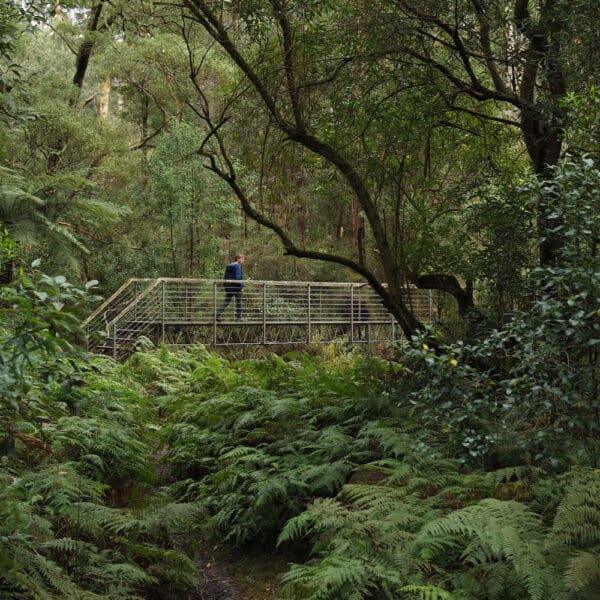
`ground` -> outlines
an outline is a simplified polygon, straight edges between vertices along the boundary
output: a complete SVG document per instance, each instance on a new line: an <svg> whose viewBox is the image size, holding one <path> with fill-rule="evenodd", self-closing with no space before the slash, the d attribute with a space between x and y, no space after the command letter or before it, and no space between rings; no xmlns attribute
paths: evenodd
<svg viewBox="0 0 600 600"><path fill-rule="evenodd" d="M239 553L214 547L209 549L204 549L198 556L198 566L201 582L200 594L197 600L272 600L279 589L279 580L281 576L288 568L288 560L284 557L267 552L262 549L248 550Z"/></svg>

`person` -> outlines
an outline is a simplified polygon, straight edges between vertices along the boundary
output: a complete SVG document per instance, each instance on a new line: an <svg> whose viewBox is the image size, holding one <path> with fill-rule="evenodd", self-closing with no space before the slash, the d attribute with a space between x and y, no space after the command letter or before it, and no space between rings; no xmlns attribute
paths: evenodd
<svg viewBox="0 0 600 600"><path fill-rule="evenodd" d="M242 290L244 286L243 282L243 272L242 265L245 259L243 254L236 254L233 262L228 264L225 270L224 279L229 281L224 284L225 294L225 298L216 311L216 320L220 322L222 313L230 303L232 299L235 299L235 317L239 322L242 318L243 309Z"/></svg>

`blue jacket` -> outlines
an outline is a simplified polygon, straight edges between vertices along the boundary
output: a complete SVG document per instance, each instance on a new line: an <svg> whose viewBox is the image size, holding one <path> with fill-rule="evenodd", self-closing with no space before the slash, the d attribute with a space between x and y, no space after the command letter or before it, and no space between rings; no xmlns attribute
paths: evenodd
<svg viewBox="0 0 600 600"><path fill-rule="evenodd" d="M235 280L241 283L230 283L225 284L225 292L234 292L239 290L244 287L244 284L240 282L243 280L243 272L242 265L236 261L228 264L225 270L224 279L229 280Z"/></svg>

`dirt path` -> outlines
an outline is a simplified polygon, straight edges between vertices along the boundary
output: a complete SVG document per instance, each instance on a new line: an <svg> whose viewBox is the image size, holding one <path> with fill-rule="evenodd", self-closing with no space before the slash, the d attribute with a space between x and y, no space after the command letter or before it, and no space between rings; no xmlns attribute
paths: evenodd
<svg viewBox="0 0 600 600"><path fill-rule="evenodd" d="M279 576L285 569L287 563L283 560L259 553L253 556L246 554L234 555L229 553L208 548L198 550L196 557L196 563L198 575L199 587L197 591L187 597L187 600L272 600L275 596L278 586Z"/></svg>
<svg viewBox="0 0 600 600"><path fill-rule="evenodd" d="M200 585L198 600L246 600L237 587L232 578L222 567L211 558L205 555L199 555L197 561L197 566L199 575Z"/></svg>

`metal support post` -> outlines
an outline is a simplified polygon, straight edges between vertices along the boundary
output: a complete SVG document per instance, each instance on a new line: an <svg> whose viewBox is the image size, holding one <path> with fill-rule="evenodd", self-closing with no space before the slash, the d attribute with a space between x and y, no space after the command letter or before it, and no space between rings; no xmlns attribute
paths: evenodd
<svg viewBox="0 0 600 600"><path fill-rule="evenodd" d="M161 342L165 343L165 322L166 300L166 294L165 281L162 281L161 286Z"/></svg>
<svg viewBox="0 0 600 600"><path fill-rule="evenodd" d="M350 343L354 343L354 288L353 284L350 289Z"/></svg>
<svg viewBox="0 0 600 600"><path fill-rule="evenodd" d="M311 286L308 282L307 289L307 343L311 343L312 339L311 306Z"/></svg>
<svg viewBox="0 0 600 600"><path fill-rule="evenodd" d="M115 359L116 361L117 355L117 328L116 323L113 323L113 330L112 334L113 340L113 359Z"/></svg>
<svg viewBox="0 0 600 600"><path fill-rule="evenodd" d="M266 285L264 282L262 285L263 294L262 295L262 303L263 325L263 344L267 344L267 302L266 304L267 292Z"/></svg>
<svg viewBox="0 0 600 600"><path fill-rule="evenodd" d="M433 292L430 288L428 291L428 309L429 313L428 317L430 322L433 321Z"/></svg>
<svg viewBox="0 0 600 600"><path fill-rule="evenodd" d="M212 308L213 320L213 345L217 346L217 287L217 283L213 281L213 304Z"/></svg>

